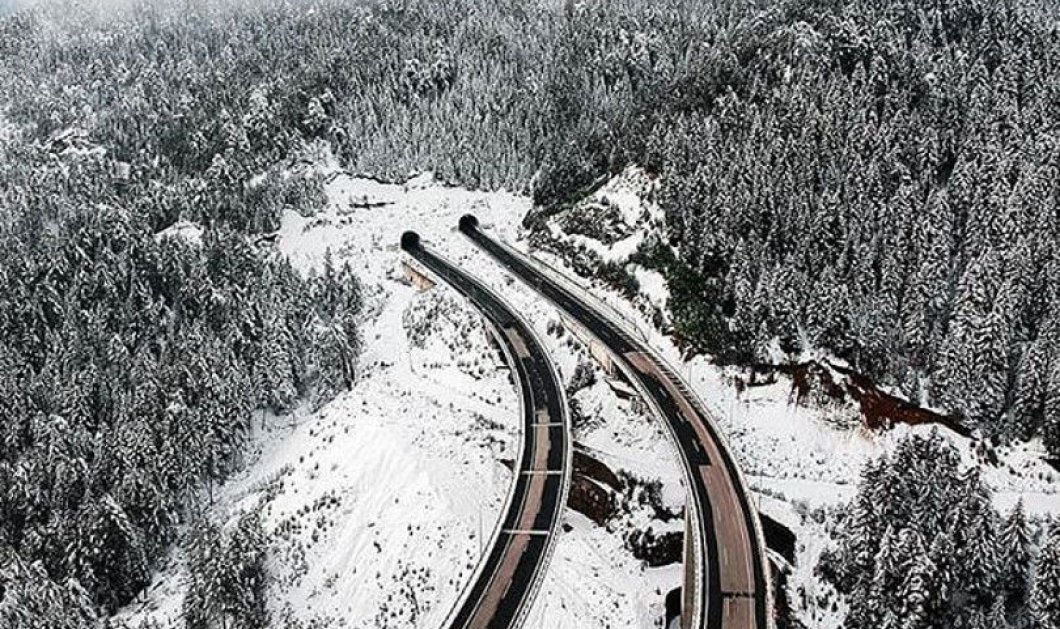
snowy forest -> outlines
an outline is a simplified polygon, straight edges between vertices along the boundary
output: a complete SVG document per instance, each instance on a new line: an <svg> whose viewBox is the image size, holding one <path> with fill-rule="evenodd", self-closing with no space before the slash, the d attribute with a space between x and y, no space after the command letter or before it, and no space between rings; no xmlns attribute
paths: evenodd
<svg viewBox="0 0 1060 629"><path fill-rule="evenodd" d="M39 10L18 13L3 20L0 41L6 124L0 160L0 351L0 624L7 628L91 627L142 591L157 560L174 540L179 525L196 521L216 485L241 465L242 446L258 414L286 412L302 402L320 403L355 380L361 289L349 270L328 265L320 277L302 278L258 241L275 226L282 208L310 208L319 182L279 175L280 157L296 150L307 136L295 126L274 135L243 111L236 122L224 119L212 88L200 92L163 64L189 61L202 42L188 40L179 57L150 51L164 42L149 19L130 16L138 28L128 32L120 25L81 30L93 17ZM211 559L195 573L209 578L210 597L189 604L189 626L210 627L217 617L252 619L259 608L231 603L253 597L253 582L233 570L245 564L252 573L259 548L243 541L253 528L224 543L203 524L202 545L223 544L228 554ZM181 220L204 226L192 237L164 231ZM218 118L227 135L204 125Z"/></svg>
<svg viewBox="0 0 1060 629"><path fill-rule="evenodd" d="M911 436L900 442L895 452L865 467L857 495L837 528L838 543L823 556L816 570L847 597L850 606L844 625L850 629L956 627L971 629L1044 628L1060 626L1060 526L1055 523L1043 532L1029 522L1021 501L1007 514L998 513L989 490L975 469L962 466L958 452L935 432L927 437Z"/></svg>
<svg viewBox="0 0 1060 629"><path fill-rule="evenodd" d="M87 629L140 594L158 560L189 523L195 595L185 602L188 628L264 627L254 518L227 535L198 519L215 486L238 468L256 417L324 401L356 380L362 295L353 272L330 263L320 276L302 277L269 249L284 210L311 214L320 203L322 181L297 167L325 150L351 171L394 180L427 168L454 185L526 192L536 203L530 228L629 163L658 175L669 242L650 242L638 256L664 272L671 290L674 331L688 347L733 364L763 363L819 350L1001 442L1040 437L1060 457L1060 10L1051 0L860 0L528 2L513 0L325 0L68 3L55 0L0 16L0 327L0 627ZM1019 511L997 514L983 485L937 440L914 440L866 470L859 493L819 571L850 600L849 627L1060 627L1060 528L1038 534ZM894 470L914 470L923 481L897 483ZM190 224L202 231L191 239L173 228Z"/></svg>
<svg viewBox="0 0 1060 629"><path fill-rule="evenodd" d="M677 329L694 346L738 362L768 362L773 339L789 354L824 348L916 402L951 412L969 427L1004 441L1042 435L1053 455L1060 455L1060 112L1060 38L1055 11L1029 2L873 2L781 4L731 34L732 44L714 57L709 71L679 85L684 103L663 118L650 138L649 161L664 172L661 196L678 259L669 266Z"/></svg>

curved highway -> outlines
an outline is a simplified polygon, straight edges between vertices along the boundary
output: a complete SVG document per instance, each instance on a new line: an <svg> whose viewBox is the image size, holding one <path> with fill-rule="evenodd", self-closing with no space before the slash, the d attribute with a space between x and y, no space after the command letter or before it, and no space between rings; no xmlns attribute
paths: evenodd
<svg viewBox="0 0 1060 629"><path fill-rule="evenodd" d="M694 592L686 592L682 626L686 629L766 629L772 626L767 570L757 513L751 504L736 466L702 405L671 370L642 342L628 334L608 316L542 271L543 263L485 235L479 228L477 219L469 215L461 219L459 229L477 245L586 329L605 346L616 364L648 400L650 406L663 417L677 443L690 487L694 517L695 561L686 562L686 583L693 586Z"/></svg>
<svg viewBox="0 0 1060 629"><path fill-rule="evenodd" d="M486 556L481 560L473 580L450 615L446 626L452 629L498 629L520 627L550 555L555 531L565 504L570 478L570 449L568 416L563 390L552 364L530 327L491 291L482 284L425 247L416 233L407 231L401 238L402 249L441 279L447 282L472 302L482 313L494 330L494 335L504 348L521 395L524 425L521 455L505 513Z"/></svg>

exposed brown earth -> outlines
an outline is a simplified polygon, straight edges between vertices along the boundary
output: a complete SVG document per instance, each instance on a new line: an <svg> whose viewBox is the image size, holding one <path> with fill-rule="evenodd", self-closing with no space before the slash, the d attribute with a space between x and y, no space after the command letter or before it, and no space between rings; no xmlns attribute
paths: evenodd
<svg viewBox="0 0 1060 629"><path fill-rule="evenodd" d="M581 473L617 491L624 489L624 484L614 472L606 465L588 454L584 451L579 443L575 442L573 454L573 470L575 474Z"/></svg>
<svg viewBox="0 0 1060 629"><path fill-rule="evenodd" d="M592 479L575 471L572 477L568 498L568 506L586 516L598 525L602 526L617 513L614 495Z"/></svg>
<svg viewBox="0 0 1060 629"><path fill-rule="evenodd" d="M774 383L776 374L781 372L792 378L792 390L796 404L812 394L821 394L840 402L851 401L857 403L866 427L875 430L888 429L898 424L918 425L923 424L933 424L945 426L960 434L967 435L969 431L953 418L919 406L882 390L868 377L849 368L817 361L787 365L751 364L749 380L738 383L738 387Z"/></svg>

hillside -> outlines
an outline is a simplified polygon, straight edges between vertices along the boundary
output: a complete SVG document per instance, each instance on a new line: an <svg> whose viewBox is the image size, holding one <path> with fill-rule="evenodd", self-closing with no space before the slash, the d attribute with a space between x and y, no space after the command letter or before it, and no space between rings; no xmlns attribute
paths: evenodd
<svg viewBox="0 0 1060 629"><path fill-rule="evenodd" d="M767 1L257 0L24 0L0 5L0 372L0 629L228 629L441 626L490 539L510 484L518 437L516 391L476 311L443 283L421 292L408 283L397 239L406 228L493 288L532 323L567 387L576 451L569 504L528 627L657 627L668 595L681 583L685 499L678 447L637 396L593 361L552 306L477 250L455 229L460 215L475 214L489 233L565 271L621 314L689 383L710 411L768 524L796 534L793 555L777 559L780 624L786 627L1060 627L1060 482L1060 9L1054 0L774 0Z"/></svg>

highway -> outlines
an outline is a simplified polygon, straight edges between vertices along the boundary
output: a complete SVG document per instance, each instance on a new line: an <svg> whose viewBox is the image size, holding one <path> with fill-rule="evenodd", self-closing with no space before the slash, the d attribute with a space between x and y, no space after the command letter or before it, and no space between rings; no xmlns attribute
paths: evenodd
<svg viewBox="0 0 1060 629"><path fill-rule="evenodd" d="M401 239L402 248L437 277L454 287L481 311L508 357L514 381L520 392L523 415L523 441L516 474L503 516L489 549L445 624L452 629L498 629L520 627L548 560L569 487L571 464L568 415L563 389L551 361L529 326L496 295L481 283L425 247L414 232L406 232Z"/></svg>
<svg viewBox="0 0 1060 629"><path fill-rule="evenodd" d="M702 406L676 375L641 342L627 333L598 307L590 304L542 270L542 264L481 232L476 218L469 215L461 219L459 229L479 247L585 328L605 346L615 362L641 392L650 396L649 404L666 422L678 446L697 519L693 524L699 544L695 565L686 564L685 571L694 570L696 588L683 629L766 629L772 626L767 569L757 517L732 458Z"/></svg>

